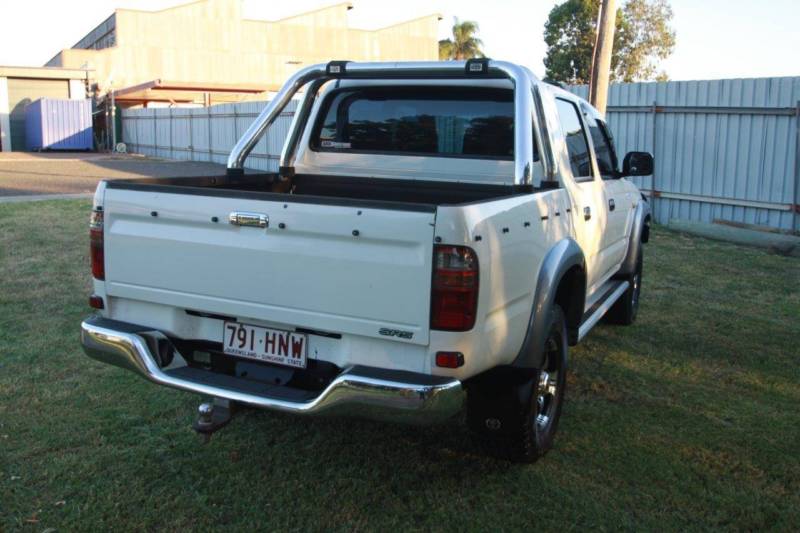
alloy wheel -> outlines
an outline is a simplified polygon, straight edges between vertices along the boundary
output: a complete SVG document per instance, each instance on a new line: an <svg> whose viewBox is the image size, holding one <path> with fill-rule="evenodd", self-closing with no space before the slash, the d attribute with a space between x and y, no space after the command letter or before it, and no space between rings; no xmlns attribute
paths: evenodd
<svg viewBox="0 0 800 533"><path fill-rule="evenodd" d="M555 335L551 334L546 343L546 365L540 372L536 392L536 400L537 404L536 417L536 423L540 431L546 431L549 427L555 415L558 401L559 366L561 346Z"/></svg>

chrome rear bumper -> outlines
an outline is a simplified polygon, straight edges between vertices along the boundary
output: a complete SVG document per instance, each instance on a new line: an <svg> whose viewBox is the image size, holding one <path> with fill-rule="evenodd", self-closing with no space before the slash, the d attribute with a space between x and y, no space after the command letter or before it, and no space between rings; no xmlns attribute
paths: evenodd
<svg viewBox="0 0 800 533"><path fill-rule="evenodd" d="M271 395L265 386L265 392L256 392L231 386L221 386L188 379L170 370L159 367L146 339L154 334L163 337L159 332L129 324L94 316L83 321L81 325L81 340L84 351L92 358L133 371L157 384L228 400L253 407L307 415L348 415L375 419L419 423L434 423L450 418L462 409L465 395L459 380L400 371L391 371L369 367L355 366L347 369L335 378L319 395L308 401L293 401Z"/></svg>

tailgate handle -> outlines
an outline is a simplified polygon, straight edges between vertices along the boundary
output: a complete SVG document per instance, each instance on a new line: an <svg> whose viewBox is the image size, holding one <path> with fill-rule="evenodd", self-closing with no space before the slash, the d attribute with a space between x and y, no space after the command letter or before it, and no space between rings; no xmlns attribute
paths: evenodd
<svg viewBox="0 0 800 533"><path fill-rule="evenodd" d="M230 213L229 218L229 223L233 225L263 228L267 228L270 220L266 214L250 212L241 212L235 211Z"/></svg>

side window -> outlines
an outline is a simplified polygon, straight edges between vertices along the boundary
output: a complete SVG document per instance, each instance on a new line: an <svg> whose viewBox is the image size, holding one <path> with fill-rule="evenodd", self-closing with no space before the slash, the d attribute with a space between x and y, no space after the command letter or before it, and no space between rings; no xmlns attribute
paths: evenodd
<svg viewBox="0 0 800 533"><path fill-rule="evenodd" d="M533 162L540 162L540 149L537 142L537 132L538 129L535 116L532 115L532 123L533 153ZM535 109L536 106L537 96L535 92L532 87L531 93L532 103ZM545 134L545 132L543 131L538 133ZM540 120L544 121L543 116Z"/></svg>
<svg viewBox="0 0 800 533"><path fill-rule="evenodd" d="M536 136L537 127L535 121L532 120L532 139L533 147L532 145L533 161L534 163L540 161L539 151Z"/></svg>
<svg viewBox="0 0 800 533"><path fill-rule="evenodd" d="M603 179L615 179L617 176L617 161L612 138L606 124L598 118L585 114L586 121L588 125L593 144L599 170Z"/></svg>
<svg viewBox="0 0 800 533"><path fill-rule="evenodd" d="M572 102L556 97L556 105L560 123L565 139L573 176L576 181L593 180L593 174L589 149L586 134L581 123L577 107Z"/></svg>

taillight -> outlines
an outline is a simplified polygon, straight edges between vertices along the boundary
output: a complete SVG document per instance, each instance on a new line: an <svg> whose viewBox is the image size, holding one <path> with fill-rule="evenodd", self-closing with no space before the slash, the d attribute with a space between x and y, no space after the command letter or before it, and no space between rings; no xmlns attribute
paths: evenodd
<svg viewBox="0 0 800 533"><path fill-rule="evenodd" d="M431 299L431 329L458 331L466 331L472 328L475 322L478 297L479 279L478 259L474 251L465 246L435 245L434 250L433 277Z"/></svg>
<svg viewBox="0 0 800 533"><path fill-rule="evenodd" d="M92 274L95 279L101 280L105 280L104 261L104 246L103 227L104 215L101 207L92 211L89 228L90 238L90 253Z"/></svg>

